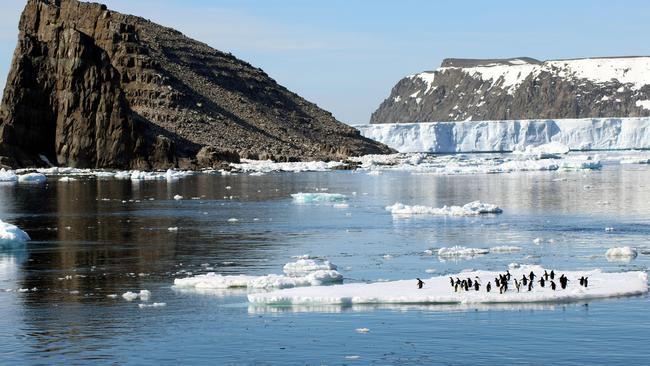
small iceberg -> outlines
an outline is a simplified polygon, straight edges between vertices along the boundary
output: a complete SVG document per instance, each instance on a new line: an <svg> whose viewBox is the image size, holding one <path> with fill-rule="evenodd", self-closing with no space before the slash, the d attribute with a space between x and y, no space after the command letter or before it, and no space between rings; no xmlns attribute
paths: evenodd
<svg viewBox="0 0 650 366"><path fill-rule="evenodd" d="M489 292L485 290L486 284L500 274L506 272L484 271L474 271L425 279L423 289L417 289L417 279L370 283L357 283L320 287L310 287L285 289L262 293L247 294L248 300L251 304L260 306L271 305L289 306L302 305L330 305L347 306L359 304L493 304L528 303L557 303L626 296L642 295L648 292L648 273L638 271L614 273L605 273L598 269L586 271L554 271L558 275L563 274L569 279L568 286L563 290L559 285L555 291L547 284L544 288L537 284L530 290L517 292L513 284L501 295L498 290ZM478 280L481 285L479 291L472 290L455 292L448 277ZM529 265L510 269L513 278L519 278L533 271L539 276L546 270L538 265ZM589 277L589 287L584 287L579 285L579 277Z"/></svg>
<svg viewBox="0 0 650 366"><path fill-rule="evenodd" d="M490 249L478 248L469 248L461 246L454 246L452 247L443 247L438 250L438 257L444 259L468 259L476 256L488 254Z"/></svg>
<svg viewBox="0 0 650 366"><path fill-rule="evenodd" d="M39 173L26 173L28 174L23 174L18 177L18 183L35 184L41 184L46 182L47 181L47 177L43 174Z"/></svg>
<svg viewBox="0 0 650 366"><path fill-rule="evenodd" d="M343 202L348 198L344 194L329 193L304 193L300 192L300 193L291 194L292 198L295 203L303 204L318 203Z"/></svg>
<svg viewBox="0 0 650 366"><path fill-rule="evenodd" d="M287 263L284 267L285 275L270 274L261 276L241 275L223 275L212 272L205 274L182 278L176 278L174 281L174 287L182 289L196 289L200 290L211 289L246 288L251 289L286 288L310 286L318 286L336 283L340 283L344 277L336 270L336 266L326 261L319 262L311 259L301 259L295 262Z"/></svg>
<svg viewBox="0 0 650 366"><path fill-rule="evenodd" d="M637 257L638 253L636 249L628 246L622 247L614 247L607 250L605 255L608 261L621 261L628 262Z"/></svg>
<svg viewBox="0 0 650 366"><path fill-rule="evenodd" d="M6 170L4 168L0 169L0 183L13 183L18 181L18 176L11 170Z"/></svg>
<svg viewBox="0 0 650 366"><path fill-rule="evenodd" d="M407 205L400 203L396 203L391 206L387 206L385 210L389 211L393 215L397 217L420 215L445 216L475 216L483 214L497 214L502 213L502 209L496 205L480 202L482 201L474 201L461 206L444 206L441 208L437 208L419 205Z"/></svg>
<svg viewBox="0 0 650 366"><path fill-rule="evenodd" d="M27 233L16 226L2 221L0 219L0 248L5 247L10 247L14 245L23 243L31 239Z"/></svg>

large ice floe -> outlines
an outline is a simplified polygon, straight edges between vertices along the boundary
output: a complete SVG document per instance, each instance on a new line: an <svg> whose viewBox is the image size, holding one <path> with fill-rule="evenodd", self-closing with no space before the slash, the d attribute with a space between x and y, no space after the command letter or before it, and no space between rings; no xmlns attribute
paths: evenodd
<svg viewBox="0 0 650 366"><path fill-rule="evenodd" d="M455 292L448 276L433 277L428 279L423 279L424 285L422 289L417 288L416 279L373 283L355 283L322 287L317 287L286 289L263 293L253 293L248 295L249 302L256 305L329 305L350 306L356 304L482 304L517 303L538 303L567 302L614 297L640 295L648 292L647 272L637 272L605 273L598 269L587 271L555 271L556 275L564 274L569 280L567 288L562 290L557 280L557 289L553 291L548 282L543 288L537 282L530 292L525 288L518 292L512 282L507 292L500 294L498 288L494 287L491 292L486 292L486 284L503 272L485 271L474 271L451 275L451 277L478 279L482 285L479 291L472 290ZM519 268L510 270L513 280L534 271L538 277L546 270L539 266L522 266ZM579 284L579 277L589 277L589 287L584 287Z"/></svg>
<svg viewBox="0 0 650 366"><path fill-rule="evenodd" d="M465 258L469 258L481 255L489 254L490 250L485 248L471 248L460 246L454 246L452 247L443 247L438 250L438 257L444 259Z"/></svg>
<svg viewBox="0 0 650 366"><path fill-rule="evenodd" d="M643 149L650 148L650 117L641 117L637 118L596 118L545 120L521 120L409 123L389 124L375 124L356 126L364 136L383 143L401 152L459 153L484 152L505 152L525 150L527 146L538 146L553 142L561 144L572 150L604 150Z"/></svg>
<svg viewBox="0 0 650 366"><path fill-rule="evenodd" d="M599 169L603 166L597 156L581 155L551 156L546 154L471 154L435 155L420 153L401 153L389 155L368 155L350 159L359 164L359 169L371 171L401 171L419 174L454 175L463 174L487 174L538 171L579 170L590 170Z"/></svg>
<svg viewBox="0 0 650 366"><path fill-rule="evenodd" d="M325 162L321 161L301 162L274 162L270 160L254 160L242 159L241 163L231 163L231 167L239 171L246 173L255 173L286 172L310 172L327 171L339 167L347 165L342 162Z"/></svg>
<svg viewBox="0 0 650 366"><path fill-rule="evenodd" d="M30 240L29 235L24 231L12 224L7 223L0 220L0 248L4 247L8 247L23 243Z"/></svg>
<svg viewBox="0 0 650 366"><path fill-rule="evenodd" d="M181 289L195 289L199 290L212 289L244 288L251 289L286 288L306 286L317 286L341 282L343 277L337 270L336 266L329 262L316 259L299 259L297 261L285 264L283 270L285 275L272 274L260 276L244 275L223 275L212 272L205 274L182 278L176 278L174 281L174 287Z"/></svg>
<svg viewBox="0 0 650 366"><path fill-rule="evenodd" d="M294 202L300 204L323 203L331 203L344 202L347 198L344 194L330 193L308 193L298 192L300 193L291 194Z"/></svg>
<svg viewBox="0 0 650 366"><path fill-rule="evenodd" d="M483 214L495 214L502 213L502 209L496 205L485 203L478 201L474 201L461 206L444 206L441 208L437 208L419 205L406 205L399 202L385 208L388 211L395 217L406 217L418 215L447 216L475 216Z"/></svg>

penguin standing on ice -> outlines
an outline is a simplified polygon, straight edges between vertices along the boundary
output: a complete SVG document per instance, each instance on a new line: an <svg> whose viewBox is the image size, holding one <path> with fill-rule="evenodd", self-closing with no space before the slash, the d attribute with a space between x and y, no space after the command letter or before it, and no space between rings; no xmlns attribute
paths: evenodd
<svg viewBox="0 0 650 366"><path fill-rule="evenodd" d="M553 270L551 270L550 274L550 278L553 280L555 276L555 274Z"/></svg>
<svg viewBox="0 0 650 366"><path fill-rule="evenodd" d="M544 274L543 276L547 282L549 279L549 275L547 271L545 269Z"/></svg>
<svg viewBox="0 0 650 366"><path fill-rule="evenodd" d="M580 276L579 282L580 286L584 286L584 276L582 276L581 278Z"/></svg>
<svg viewBox="0 0 650 366"><path fill-rule="evenodd" d="M473 287L473 283L471 279L472 278L467 278L468 285L469 287Z"/></svg>
<svg viewBox="0 0 650 366"><path fill-rule="evenodd" d="M475 291L479 291L480 289L480 283L478 281L474 281L474 287Z"/></svg>
<svg viewBox="0 0 650 366"><path fill-rule="evenodd" d="M511 279L511 275L509 271L510 270L507 270L506 275L507 280L509 281Z"/></svg>
<svg viewBox="0 0 650 366"><path fill-rule="evenodd" d="M422 289L424 284L424 283L421 279L417 278L415 279L417 279L417 283L418 289Z"/></svg>
<svg viewBox="0 0 650 366"><path fill-rule="evenodd" d="M529 275L529 278L531 282L533 282L535 277L536 277L536 276L532 270Z"/></svg>
<svg viewBox="0 0 650 366"><path fill-rule="evenodd" d="M450 279L451 286L454 287L454 283L455 283L453 278L451 277L449 277Z"/></svg>
<svg viewBox="0 0 650 366"><path fill-rule="evenodd" d="M588 277L585 277L584 280L584 287L587 288L588 286Z"/></svg>
<svg viewBox="0 0 650 366"><path fill-rule="evenodd" d="M531 281L529 281L528 284L528 291L531 291L533 286L533 282Z"/></svg>
<svg viewBox="0 0 650 366"><path fill-rule="evenodd" d="M541 277L539 281L537 282L539 282L541 287L545 287L545 281L543 277Z"/></svg>
<svg viewBox="0 0 650 366"><path fill-rule="evenodd" d="M516 278L514 281L517 291L518 292L520 292L520 284L517 280Z"/></svg>
<svg viewBox="0 0 650 366"><path fill-rule="evenodd" d="M522 277L522 284L525 286L527 286L528 282L528 278L524 275Z"/></svg>
<svg viewBox="0 0 650 366"><path fill-rule="evenodd" d="M556 285L554 281L552 279L551 282L551 286L552 290L556 291L554 290L556 290Z"/></svg>
<svg viewBox="0 0 650 366"><path fill-rule="evenodd" d="M486 291L489 293L491 291L491 287L492 287L490 282L488 282L486 286Z"/></svg>
<svg viewBox="0 0 650 366"><path fill-rule="evenodd" d="M495 277L495 285L499 287L500 287L500 281L499 279Z"/></svg>

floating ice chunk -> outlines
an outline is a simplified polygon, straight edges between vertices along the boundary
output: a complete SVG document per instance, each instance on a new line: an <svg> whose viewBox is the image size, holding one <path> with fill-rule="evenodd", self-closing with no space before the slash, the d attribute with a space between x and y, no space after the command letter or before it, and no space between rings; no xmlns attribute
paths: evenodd
<svg viewBox="0 0 650 366"><path fill-rule="evenodd" d="M177 200L182 200L183 198L183 196L177 194L175 195L174 195L173 199L179 201Z"/></svg>
<svg viewBox="0 0 650 366"><path fill-rule="evenodd" d="M630 261L637 257L638 253L636 249L628 246L618 247L611 248L606 251L606 258L610 261Z"/></svg>
<svg viewBox="0 0 650 366"><path fill-rule="evenodd" d="M73 182L78 180L72 177L62 177L58 180L61 182Z"/></svg>
<svg viewBox="0 0 650 366"><path fill-rule="evenodd" d="M436 271L436 269L430 268L431 269L427 269L426 268L425 273L435 273Z"/></svg>
<svg viewBox="0 0 650 366"><path fill-rule="evenodd" d="M368 328L357 328L354 330L358 333L367 333L371 330Z"/></svg>
<svg viewBox="0 0 650 366"><path fill-rule="evenodd" d="M140 290L140 292L138 293L129 291L122 294L123 298L128 301L132 301L138 299L138 298L143 301L147 301L150 299L151 293L150 291L146 290Z"/></svg>
<svg viewBox="0 0 650 366"><path fill-rule="evenodd" d="M239 222L239 219L235 218L230 218L226 221L228 222L233 223Z"/></svg>
<svg viewBox="0 0 650 366"><path fill-rule="evenodd" d="M484 255L489 253L489 249L479 248L469 248L461 246L454 246L452 247L443 247L438 250L438 257L443 258L469 258L480 255Z"/></svg>
<svg viewBox="0 0 650 366"><path fill-rule="evenodd" d="M114 299L118 297L118 295L116 294L108 294L107 297L110 298Z"/></svg>
<svg viewBox="0 0 650 366"><path fill-rule="evenodd" d="M522 250L522 248L517 246L498 246L490 248L490 252L497 253L509 253L518 252Z"/></svg>
<svg viewBox="0 0 650 366"><path fill-rule="evenodd" d="M536 286L530 291L516 292L513 286L504 294L494 291L487 293L483 287L478 291L469 291L455 292L450 285L448 276L433 277L424 280L425 284L422 289L417 289L415 279L377 283L357 283L320 287L312 287L288 289L259 293L248 294L249 302L256 305L332 305L347 306L353 304L415 304L419 303L436 304L521 303L550 302L565 302L614 297L642 295L648 292L648 274L643 272L604 273L600 270L582 271L560 271L555 269L556 273L565 275L570 281L567 289L552 290L549 286L544 287ZM472 278L479 277L480 283L485 284L504 272L482 271L472 271L456 275L461 278ZM512 277L518 278L533 271L539 275L546 270L539 266L522 266L511 270ZM578 284L581 276L589 277L589 287L585 288Z"/></svg>
<svg viewBox="0 0 650 366"><path fill-rule="evenodd" d="M568 146L559 142L549 142L538 146L526 145L523 151L515 150L515 152L527 155L533 155L540 159L551 158L557 158L561 155L568 154L570 150ZM521 148L521 146L517 146L517 148Z"/></svg>
<svg viewBox="0 0 650 366"><path fill-rule="evenodd" d="M16 226L12 224L6 223L0 220L0 248L22 243L31 240L27 233Z"/></svg>
<svg viewBox="0 0 650 366"><path fill-rule="evenodd" d="M337 266L333 264L328 261L324 261L313 259L305 258L307 259L299 259L296 261L285 264L283 268L283 272L289 276L303 276L308 273L320 270L337 270Z"/></svg>
<svg viewBox="0 0 650 366"><path fill-rule="evenodd" d="M13 172L14 171L2 169L0 169L0 183L7 182L15 182L18 180L18 176Z"/></svg>
<svg viewBox="0 0 650 366"><path fill-rule="evenodd" d="M606 227L605 230L605 232L613 232L614 230L614 228L612 227Z"/></svg>
<svg viewBox="0 0 650 366"><path fill-rule="evenodd" d="M369 172L368 171L367 175L372 176L378 176L382 174L382 171L377 170L373 170Z"/></svg>
<svg viewBox="0 0 650 366"><path fill-rule="evenodd" d="M147 308L154 308L165 307L167 304L163 302L155 302L151 304L142 304L144 303L138 304L138 305L140 309Z"/></svg>
<svg viewBox="0 0 650 366"><path fill-rule="evenodd" d="M300 192L300 193L291 194L294 202L302 204L315 203L340 202L346 201L346 196L342 194L330 193L304 193Z"/></svg>
<svg viewBox="0 0 650 366"><path fill-rule="evenodd" d="M327 171L339 167L347 165L342 162L324 162L320 161L304 162L295 162L277 163L269 160L263 161L243 159L241 163L237 164L232 163L231 166L236 169L243 172L262 172L266 173L273 172L296 172L319 171Z"/></svg>
<svg viewBox="0 0 650 366"><path fill-rule="evenodd" d="M174 280L174 286L181 288L212 289L241 288L257 289L274 288L287 288L305 286L318 286L333 283L339 283L342 279L342 275L338 272L334 270L319 270L303 276L294 277L272 274L264 276L257 276L237 275L225 276L211 272L206 274L183 278L178 278Z"/></svg>
<svg viewBox="0 0 650 366"><path fill-rule="evenodd" d="M538 238L540 237L533 239L533 243L537 245L541 244L543 240L541 239L543 238Z"/></svg>
<svg viewBox="0 0 650 366"><path fill-rule="evenodd" d="M47 177L43 174L39 173L28 173L26 174L21 175L17 178L19 183L40 184L44 183L47 181Z"/></svg>
<svg viewBox="0 0 650 366"><path fill-rule="evenodd" d="M167 230L171 232L175 232L178 231L178 227L169 227Z"/></svg>
<svg viewBox="0 0 650 366"><path fill-rule="evenodd" d="M396 217L419 215L461 216L472 216L491 213L496 214L501 213L502 209L495 205L491 204L483 203L479 201L475 201L464 205L465 206L444 206L441 208L436 208L419 205L405 205L401 203L396 203L391 206L387 206L386 210Z"/></svg>
<svg viewBox="0 0 650 366"><path fill-rule="evenodd" d="M509 269L512 270L517 269L521 267L521 265L517 263L510 263L508 266Z"/></svg>

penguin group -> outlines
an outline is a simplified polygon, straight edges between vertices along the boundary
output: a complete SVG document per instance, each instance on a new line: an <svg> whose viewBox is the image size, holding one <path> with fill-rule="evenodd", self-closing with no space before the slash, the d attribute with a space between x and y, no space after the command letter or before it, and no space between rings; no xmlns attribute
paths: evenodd
<svg viewBox="0 0 650 366"><path fill-rule="evenodd" d="M513 282L517 293L524 289L531 292L535 283L544 288L548 285L553 291L558 290L558 284L554 281L559 281L559 289L566 290L569 280L563 273L558 278L554 270L548 271L544 269L544 273L539 276L532 271L528 275L524 274L519 281L516 277ZM470 291L479 291L482 285L478 276L473 279L469 278L464 279L449 277L451 286L455 292ZM512 277L511 273L507 269L506 273L501 273L493 279L495 287L499 289L499 294L507 293ZM581 286L588 287L588 277L583 276L579 280ZM491 280L484 286L487 293L491 292L493 286ZM540 278L536 281L534 280Z"/></svg>

